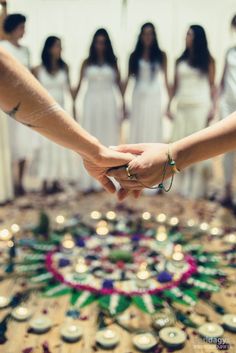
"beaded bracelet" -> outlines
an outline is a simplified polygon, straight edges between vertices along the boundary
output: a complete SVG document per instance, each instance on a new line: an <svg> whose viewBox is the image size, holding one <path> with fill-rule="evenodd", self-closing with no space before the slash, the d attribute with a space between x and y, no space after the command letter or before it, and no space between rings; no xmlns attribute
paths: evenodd
<svg viewBox="0 0 236 353"><path fill-rule="evenodd" d="M149 189L160 189L166 191L164 192L168 192L171 190L173 183L175 174L180 172L176 165L176 161L173 159L171 149L171 145L168 146L167 158L166 162L165 162L163 170L162 179L161 183L155 186L151 187L147 186L143 184L143 186L144 186ZM170 166L172 170L171 180L169 185L167 189L164 185L164 182L168 166ZM142 182L141 183L142 185Z"/></svg>

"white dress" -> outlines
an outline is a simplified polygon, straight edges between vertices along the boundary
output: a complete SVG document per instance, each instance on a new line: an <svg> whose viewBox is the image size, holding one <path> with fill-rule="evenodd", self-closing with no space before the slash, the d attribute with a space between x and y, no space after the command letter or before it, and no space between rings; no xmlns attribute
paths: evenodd
<svg viewBox="0 0 236 353"><path fill-rule="evenodd" d="M8 119L9 123L9 135L10 139L11 151L13 161L18 161L26 159L32 156L32 143L28 143L36 137L36 133L26 126L11 119ZM30 62L29 51L27 47L21 46L18 47L6 40L0 42L0 46L4 48L16 59L23 65L28 68L30 67Z"/></svg>
<svg viewBox="0 0 236 353"><path fill-rule="evenodd" d="M223 94L221 100L221 117L224 118L236 111L236 47L229 49L226 55L226 70L224 80L224 89ZM235 152L231 152L224 155L223 162L225 182L227 186L227 184L231 184L233 180Z"/></svg>
<svg viewBox="0 0 236 353"><path fill-rule="evenodd" d="M11 161L10 148L8 130L8 119L10 119L4 115L6 114L0 113L0 204L12 199L13 197L13 185L12 174Z"/></svg>
<svg viewBox="0 0 236 353"><path fill-rule="evenodd" d="M159 64L156 64L153 71L151 63L144 60L140 60L139 65L139 75L136 81L133 93L130 127L130 136L129 143L158 142L162 142L162 111L161 82L160 78L162 71Z"/></svg>
<svg viewBox="0 0 236 353"><path fill-rule="evenodd" d="M114 69L105 63L103 66L89 65L85 70L85 78L87 82L87 90L84 99L82 125L87 131L99 139L100 142L107 146L119 144L120 129L119 122L119 111L115 93L117 88L116 85L116 73ZM88 175L84 168L82 171L81 186L82 190L94 189L98 190L102 188L99 183Z"/></svg>
<svg viewBox="0 0 236 353"><path fill-rule="evenodd" d="M178 89L176 93L176 113L174 117L173 131L172 140L175 141L187 136L206 127L207 118L210 111L211 103L210 89L208 77L195 68L191 67L187 62L181 61L177 66ZM179 184L176 179L176 187L178 192L185 196L195 199L204 196L206 192L206 177L211 173L210 162L203 162L184 170L179 178Z"/></svg>
<svg viewBox="0 0 236 353"><path fill-rule="evenodd" d="M79 158L76 153L60 146L57 144L42 136L40 136L39 143L39 156L36 168L39 179L43 181L53 181L57 180L78 181L79 171ZM64 107L65 93L68 88L68 84L67 75L65 70L60 70L55 74L49 74L45 68L42 65L38 70L37 75L40 82L57 102L62 107Z"/></svg>
<svg viewBox="0 0 236 353"><path fill-rule="evenodd" d="M13 198L13 182L11 160L25 159L28 155L30 150L29 147L29 134L30 130L26 127L18 123L6 116L7 115L0 110L0 203L3 203ZM4 48L12 55L21 62L24 66L29 67L29 52L27 48L22 46L18 48L7 41L1 41L0 46Z"/></svg>

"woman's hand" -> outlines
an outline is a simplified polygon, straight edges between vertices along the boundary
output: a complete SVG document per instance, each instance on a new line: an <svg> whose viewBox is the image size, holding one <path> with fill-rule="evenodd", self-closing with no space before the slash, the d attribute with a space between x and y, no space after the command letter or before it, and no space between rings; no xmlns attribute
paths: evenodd
<svg viewBox="0 0 236 353"><path fill-rule="evenodd" d="M109 178L107 174L108 169L119 166L125 166L135 157L130 153L124 153L108 148L104 146L100 146L98 153L99 154L88 157L83 158L84 165L90 175L94 178L98 180L101 184L108 192L113 193L117 191L113 183ZM136 196L136 193L133 194Z"/></svg>
<svg viewBox="0 0 236 353"><path fill-rule="evenodd" d="M146 187L150 187L159 184L163 179L163 174L164 166L167 160L168 146L167 144L155 143L148 143L144 144L122 145L117 147L113 147L116 151L135 154L137 156L129 162L129 173L136 176L137 180L130 180L127 172L126 168L112 169L107 172L107 175L113 177L120 183L121 187L120 191L118 193L119 198L123 199L127 196L130 191L135 191L136 197L142 189ZM170 177L172 173L171 167L167 167L165 178L166 179ZM175 161L176 157L172 150L172 156Z"/></svg>

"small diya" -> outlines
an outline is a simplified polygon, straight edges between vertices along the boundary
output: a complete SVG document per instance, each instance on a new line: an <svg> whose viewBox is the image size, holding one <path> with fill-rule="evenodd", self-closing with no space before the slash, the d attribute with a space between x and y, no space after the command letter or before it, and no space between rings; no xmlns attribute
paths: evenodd
<svg viewBox="0 0 236 353"><path fill-rule="evenodd" d="M29 324L30 329L31 329L36 333L40 333L38 334L44 333L48 331L49 331L52 326L52 322L51 319L46 316L39 316L32 319Z"/></svg>
<svg viewBox="0 0 236 353"><path fill-rule="evenodd" d="M214 323L205 323L198 328L198 332L201 337L209 339L218 338L219 338L223 335L224 331L222 327L218 324Z"/></svg>
<svg viewBox="0 0 236 353"><path fill-rule="evenodd" d="M236 314L225 314L222 318L222 323L224 327L228 330L232 332L236 332Z"/></svg>
<svg viewBox="0 0 236 353"><path fill-rule="evenodd" d="M106 330L101 330L97 332L96 337L96 342L103 348L107 349L111 349L118 345L118 344L120 340L119 336L114 330L108 329L104 329Z"/></svg>
<svg viewBox="0 0 236 353"><path fill-rule="evenodd" d="M14 319L18 321L25 321L29 319L32 315L32 314L31 310L26 307L22 306L18 306L13 310L11 314Z"/></svg>
<svg viewBox="0 0 236 353"><path fill-rule="evenodd" d="M0 296L0 309L4 308L8 306L10 304L11 300L9 297L4 296Z"/></svg>
<svg viewBox="0 0 236 353"><path fill-rule="evenodd" d="M187 338L187 336L185 332L179 328L177 327L171 326L173 327L165 327L160 330L159 335L160 338L163 343L167 346L173 348L182 347L184 344Z"/></svg>
<svg viewBox="0 0 236 353"><path fill-rule="evenodd" d="M158 339L150 332L142 332L144 333L139 333L134 336L133 336L132 340L133 344L138 350L143 351L148 351L156 346L158 342Z"/></svg>
<svg viewBox="0 0 236 353"><path fill-rule="evenodd" d="M83 335L83 331L81 327L78 324L74 323L69 323L71 324L66 324L62 326L60 332L61 336L65 341L70 342L75 342L79 340L82 336Z"/></svg>

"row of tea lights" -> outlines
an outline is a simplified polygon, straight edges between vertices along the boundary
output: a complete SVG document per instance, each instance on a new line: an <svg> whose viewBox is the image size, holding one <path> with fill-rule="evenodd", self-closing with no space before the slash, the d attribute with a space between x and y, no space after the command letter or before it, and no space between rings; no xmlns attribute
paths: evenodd
<svg viewBox="0 0 236 353"><path fill-rule="evenodd" d="M117 215L115 211L109 210L103 215L99 210L95 210L90 213L90 218L95 221L97 221L96 228L96 233L101 236L105 236L109 234L109 226L108 221L114 221L117 219ZM206 222L203 222L199 224L194 219L190 219L186 222L186 226L190 228L197 228L203 232L209 231L210 234L214 236L219 236L223 234L223 232L221 228L214 226L212 226ZM161 213L154 217L158 223L163 225L166 224L173 227L179 225L179 221L178 217L174 216L168 218L166 214ZM225 242L231 244L236 244L236 233L232 233L225 236L224 239ZM145 221L152 220L153 216L150 212L146 211L142 213L142 219ZM63 215L58 215L55 220L57 224L62 226L66 220ZM161 235L160 237L160 241L165 241L161 239Z"/></svg>
<svg viewBox="0 0 236 353"><path fill-rule="evenodd" d="M178 327L173 326L160 328L159 335L160 339L166 346L174 348L184 345L187 338L186 333ZM158 344L158 339L154 333L146 331L148 332L141 332L136 334L132 337L132 341L135 347L142 351L149 350ZM119 344L120 338L116 331L109 328L107 329L99 330L96 335L96 342L104 348L112 348ZM62 338L69 342L77 342L83 335L83 330L78 323L67 323L62 325L60 332ZM198 332L201 337L206 338L210 344L210 339L222 337L224 330L219 324L213 323L205 323L198 328ZM30 329L37 333L44 333L50 330L52 326L52 321L46 316L41 315L30 320L29 325ZM12 317L18 321L26 321L32 317L32 311L28 308L23 306L19 306L12 310ZM236 315L232 314L227 314L222 317L222 324L224 327L232 332L236 332ZM6 307L10 302L8 298L4 297L0 297L0 308Z"/></svg>

